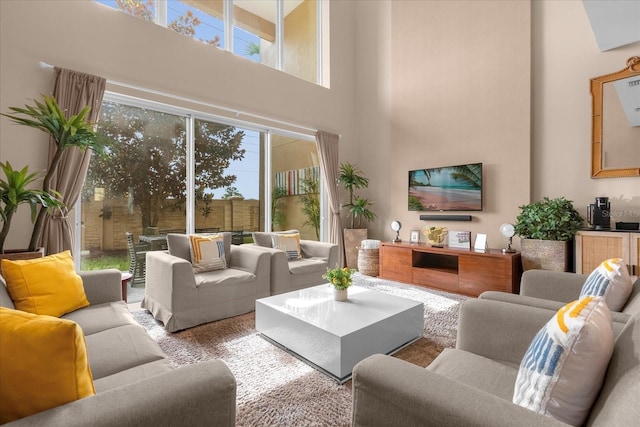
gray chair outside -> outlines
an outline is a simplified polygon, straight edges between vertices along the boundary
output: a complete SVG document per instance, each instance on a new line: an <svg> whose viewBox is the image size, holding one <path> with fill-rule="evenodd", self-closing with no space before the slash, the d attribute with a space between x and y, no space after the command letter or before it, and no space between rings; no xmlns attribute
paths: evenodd
<svg viewBox="0 0 640 427"><path fill-rule="evenodd" d="M136 244L133 238L133 234L129 232L125 232L128 247L129 259L129 273L132 274L131 285L134 286L144 286L145 282L146 266L146 254L150 249L150 245L146 244Z"/></svg>

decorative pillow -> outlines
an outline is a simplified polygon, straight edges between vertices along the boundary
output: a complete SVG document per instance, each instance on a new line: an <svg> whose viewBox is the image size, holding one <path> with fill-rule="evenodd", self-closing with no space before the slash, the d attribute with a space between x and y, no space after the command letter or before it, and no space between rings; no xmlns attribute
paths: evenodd
<svg viewBox="0 0 640 427"><path fill-rule="evenodd" d="M47 316L42 316L11 309L0 307L0 397L0 424L27 416L95 394L93 380L87 356L85 340L80 326L73 321Z"/></svg>
<svg viewBox="0 0 640 427"><path fill-rule="evenodd" d="M590 296L600 296L604 297L608 306L611 311L621 311L628 299L632 291L632 281L625 264L623 260L618 258L613 258L604 261L589 275L583 286L579 297Z"/></svg>
<svg viewBox="0 0 640 427"><path fill-rule="evenodd" d="M603 298L589 296L568 304L559 310L555 316L541 329L532 342L521 363L516 381L513 399L514 403L539 413L547 415L571 425L582 425L601 387L607 367L613 351L614 340L609 309Z"/></svg>
<svg viewBox="0 0 640 427"><path fill-rule="evenodd" d="M272 233L272 242L273 248L281 250L285 252L289 260L301 259L302 257L300 247L300 233Z"/></svg>
<svg viewBox="0 0 640 427"><path fill-rule="evenodd" d="M35 314L59 317L62 315L89 305L84 289L82 279L76 272L70 251L63 252L36 259L10 261L3 258L1 266L2 272L7 284L7 289L16 309Z"/></svg>
<svg viewBox="0 0 640 427"><path fill-rule="evenodd" d="M224 237L220 234L214 235L189 235L191 259L194 272L198 273L208 271L221 270L226 268L226 262L224 244Z"/></svg>

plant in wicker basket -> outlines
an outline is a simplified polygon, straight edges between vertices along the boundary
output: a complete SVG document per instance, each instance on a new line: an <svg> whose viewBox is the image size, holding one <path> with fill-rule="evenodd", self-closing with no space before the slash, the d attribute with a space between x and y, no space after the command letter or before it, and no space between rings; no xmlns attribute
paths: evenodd
<svg viewBox="0 0 640 427"><path fill-rule="evenodd" d="M543 200L520 206L521 212L518 216L514 228L515 234L522 238L521 244L522 260L524 270L533 269L542 269L558 271L570 271L570 243L583 223L583 219L573 206L573 202L562 197L550 199L546 196Z"/></svg>

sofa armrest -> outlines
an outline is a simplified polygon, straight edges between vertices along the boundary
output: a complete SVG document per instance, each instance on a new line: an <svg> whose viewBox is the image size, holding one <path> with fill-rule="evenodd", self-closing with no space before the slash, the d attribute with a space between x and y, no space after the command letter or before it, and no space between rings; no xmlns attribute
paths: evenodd
<svg viewBox="0 0 640 427"><path fill-rule="evenodd" d="M333 269L336 265L338 256L338 246L332 243L309 240L301 240L300 243L301 250L305 258L309 258L313 257L326 259L329 267Z"/></svg>
<svg viewBox="0 0 640 427"><path fill-rule="evenodd" d="M482 299L471 299L463 302L460 307L456 348L489 358L489 359L506 362L515 365L519 365L525 353L534 337L538 332L554 315L557 311Z"/></svg>
<svg viewBox="0 0 640 427"><path fill-rule="evenodd" d="M83 285L87 298L92 306L100 303L122 301L121 272L116 269L102 269L104 270L81 271L79 274L83 281Z"/></svg>
<svg viewBox="0 0 640 427"><path fill-rule="evenodd" d="M270 255L267 251L259 250L255 250L259 247L251 245L236 245L231 246L230 255L230 267L244 270L252 273L257 276L261 274L266 274L268 278L270 272Z"/></svg>
<svg viewBox="0 0 640 427"><path fill-rule="evenodd" d="M508 401L396 358L382 355L374 355L357 364L353 373L353 426L401 426L406 427L423 426L567 426L553 418L538 414Z"/></svg>
<svg viewBox="0 0 640 427"><path fill-rule="evenodd" d="M178 368L169 372L116 388L6 424L11 427L38 426L83 427L89 425L97 427L181 426L234 426L236 405L236 381L228 367L220 360L212 360Z"/></svg>
<svg viewBox="0 0 640 427"><path fill-rule="evenodd" d="M528 270L523 273L521 280L520 295L558 301L566 303L578 299L580 293L587 276L575 273L538 270Z"/></svg>
<svg viewBox="0 0 640 427"><path fill-rule="evenodd" d="M186 295L196 290L195 278L192 266L190 262L182 258L171 255L167 252L163 251L151 251L146 253L146 283L145 294L149 295L165 307L173 307L173 300L174 296L180 293Z"/></svg>

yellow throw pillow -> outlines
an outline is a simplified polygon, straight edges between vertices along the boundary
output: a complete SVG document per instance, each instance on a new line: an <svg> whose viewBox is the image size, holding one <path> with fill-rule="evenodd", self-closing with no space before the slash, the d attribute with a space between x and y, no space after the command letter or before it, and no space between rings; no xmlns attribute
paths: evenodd
<svg viewBox="0 0 640 427"><path fill-rule="evenodd" d="M224 248L224 238L222 234L216 234L214 235L189 235L191 257L193 269L196 273L208 271L226 269L226 260Z"/></svg>
<svg viewBox="0 0 640 427"><path fill-rule="evenodd" d="M285 252L289 260L301 259L302 257L300 246L300 233L273 233L271 237L272 237L272 244L273 248L281 250Z"/></svg>
<svg viewBox="0 0 640 427"><path fill-rule="evenodd" d="M0 307L0 424L24 417L95 394L93 380L88 360L84 336L79 325L72 321L48 316L41 316L7 308Z"/></svg>
<svg viewBox="0 0 640 427"><path fill-rule="evenodd" d="M7 289L16 309L35 314L59 317L62 315L89 305L83 286L82 278L76 273L70 251L60 253L36 259L12 261L8 260L2 260L1 269L7 284Z"/></svg>

